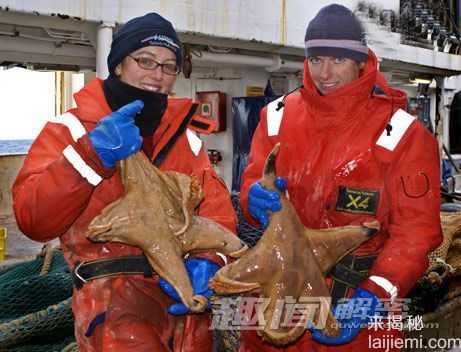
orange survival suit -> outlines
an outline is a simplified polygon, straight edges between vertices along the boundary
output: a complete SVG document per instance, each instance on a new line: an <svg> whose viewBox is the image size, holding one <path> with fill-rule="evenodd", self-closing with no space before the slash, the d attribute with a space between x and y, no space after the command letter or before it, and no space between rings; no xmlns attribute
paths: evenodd
<svg viewBox="0 0 461 352"><path fill-rule="evenodd" d="M383 299L405 297L428 266L427 254L439 244L442 238L440 229L439 160L437 142L421 124L403 110L406 106L406 95L402 92L388 87L383 77L377 70L377 59L370 49L366 65L358 79L325 96L319 94L310 76L306 59L304 70L304 86L299 92L285 96L283 109L277 109L281 99L270 104L262 111L260 121L253 138L248 167L244 173L241 194L241 203L247 218L251 218L247 209L248 192L251 185L261 177L265 159L275 143L282 143L276 164L277 174L287 179L289 196L303 224L314 229L357 224L376 219L381 223L381 231L353 253L356 258L377 256L361 286ZM310 333L306 332L295 344L279 349L265 343L252 331L242 331L241 351L362 351L370 349L369 338L383 336L401 336L401 332L392 329L375 331L363 329L357 338L342 346L324 346L312 341ZM353 294L350 288L345 296Z"/></svg>
<svg viewBox="0 0 461 352"><path fill-rule="evenodd" d="M75 95L77 107L47 123L33 144L13 187L14 210L19 227L31 240L46 241L59 237L66 260L73 270L76 263L99 259L143 254L139 248L117 243L93 243L86 239L85 234L88 224L106 206L119 198L123 192L119 171L105 169L94 151L87 135L101 118L111 113L103 92L101 80L95 79ZM74 289L72 304L75 321L75 333L81 352L106 351L210 351L212 347L212 335L209 329L210 318L208 314L175 317L167 313L168 306L174 302L158 288L158 276L148 277L141 275L122 275L97 279L84 284L80 290ZM167 109L153 138L144 139L143 150L161 170L172 170L197 177L203 187L204 199L197 210L197 214L214 220L235 232L236 219L227 190L212 168L200 140L188 127L193 116L194 108L190 99L169 99ZM98 322L97 317L105 313L105 322Z"/></svg>

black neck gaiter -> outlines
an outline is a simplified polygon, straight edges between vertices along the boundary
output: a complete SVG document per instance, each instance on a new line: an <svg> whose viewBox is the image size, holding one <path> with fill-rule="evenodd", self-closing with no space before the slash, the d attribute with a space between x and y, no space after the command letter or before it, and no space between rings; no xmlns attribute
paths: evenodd
<svg viewBox="0 0 461 352"><path fill-rule="evenodd" d="M118 79L117 77L111 75L103 82L103 87L104 93L109 105L113 111L117 110L123 106L136 100L141 100L144 104L144 106L140 113L136 116L135 121L136 126L140 129L140 133L142 137L147 137L152 136L159 125L162 117L167 108L168 98L166 94L148 91L140 89L125 83Z"/></svg>

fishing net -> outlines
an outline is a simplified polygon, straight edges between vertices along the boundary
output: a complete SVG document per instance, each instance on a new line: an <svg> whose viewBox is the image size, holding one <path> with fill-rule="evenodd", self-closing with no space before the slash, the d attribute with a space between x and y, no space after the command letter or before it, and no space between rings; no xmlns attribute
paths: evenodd
<svg viewBox="0 0 461 352"><path fill-rule="evenodd" d="M443 240L439 247L428 255L429 266L424 276L420 278L409 294L411 301L409 308L410 315L422 315L425 322L429 322L437 320L444 314L455 311L461 308L461 286L459 280L461 272L461 212L441 212L440 214L443 236Z"/></svg>
<svg viewBox="0 0 461 352"><path fill-rule="evenodd" d="M232 199L232 203L236 213L238 222L237 225L237 234L240 239L246 243L249 247L253 247L257 242L264 232L248 223L243 214L242 210L240 206L239 195L238 193L233 193L231 199Z"/></svg>
<svg viewBox="0 0 461 352"><path fill-rule="evenodd" d="M451 268L445 264L447 264L447 257L450 257L449 252L452 251L451 256L453 256L456 252L457 248L456 244L461 236L461 212L441 212L440 215L443 234L443 241L437 249L430 253L428 257L429 261L429 267L426 273L430 273L434 271L442 271L446 276L445 270L455 269L457 268Z"/></svg>
<svg viewBox="0 0 461 352"><path fill-rule="evenodd" d="M5 349L0 348L0 352L8 351L9 352L44 352L42 351L51 352L77 352L79 351L74 341L75 341L74 337L69 335L70 336L59 342L51 341L50 343L49 338L44 337L44 341L38 341L34 344L26 344L19 346L12 347Z"/></svg>
<svg viewBox="0 0 461 352"><path fill-rule="evenodd" d="M15 351L20 352L24 351L39 352L60 351L75 340L73 334L73 317L71 309L72 281L69 269L60 250L49 248L45 253L31 261L16 264L0 271L0 351Z"/></svg>

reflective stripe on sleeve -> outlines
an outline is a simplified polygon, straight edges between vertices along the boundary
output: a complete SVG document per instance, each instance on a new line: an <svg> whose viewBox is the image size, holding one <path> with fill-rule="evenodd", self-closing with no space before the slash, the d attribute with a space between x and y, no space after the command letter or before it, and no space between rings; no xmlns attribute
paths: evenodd
<svg viewBox="0 0 461 352"><path fill-rule="evenodd" d="M71 113L67 112L67 113L57 116L52 117L49 121L49 122L61 124L65 125L69 130L73 139L75 142L85 134L86 134L86 131L83 125L76 116Z"/></svg>
<svg viewBox="0 0 461 352"><path fill-rule="evenodd" d="M391 129L390 131L384 130L377 141L376 144L388 150L393 151L398 144L405 133L410 126L415 120L415 117L409 114L402 109L398 109L391 118L390 123Z"/></svg>
<svg viewBox="0 0 461 352"><path fill-rule="evenodd" d="M191 149L195 156L198 156L203 143L202 141L192 130L188 129L186 131L186 135Z"/></svg>
<svg viewBox="0 0 461 352"><path fill-rule="evenodd" d="M94 186L98 185L102 181L102 177L95 172L91 167L89 167L77 152L70 144L63 151L64 156L73 166L79 173L83 177L91 184Z"/></svg>
<svg viewBox="0 0 461 352"><path fill-rule="evenodd" d="M283 102L284 96L283 97L278 98L267 105L267 120L268 136L274 136L278 135L284 111L284 107L282 107L277 110L279 102Z"/></svg>
<svg viewBox="0 0 461 352"><path fill-rule="evenodd" d="M397 287L393 285L390 281L383 277L377 276L370 276L369 279L379 286L383 288L390 296L391 301L392 301L397 297L398 291Z"/></svg>

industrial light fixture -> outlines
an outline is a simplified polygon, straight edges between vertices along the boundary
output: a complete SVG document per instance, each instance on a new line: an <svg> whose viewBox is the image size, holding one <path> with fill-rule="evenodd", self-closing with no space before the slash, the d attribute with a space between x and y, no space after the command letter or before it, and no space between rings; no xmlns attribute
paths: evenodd
<svg viewBox="0 0 461 352"><path fill-rule="evenodd" d="M428 85L432 83L433 79L432 77L424 76L417 76L413 77L410 77L409 82L413 84L426 84Z"/></svg>

